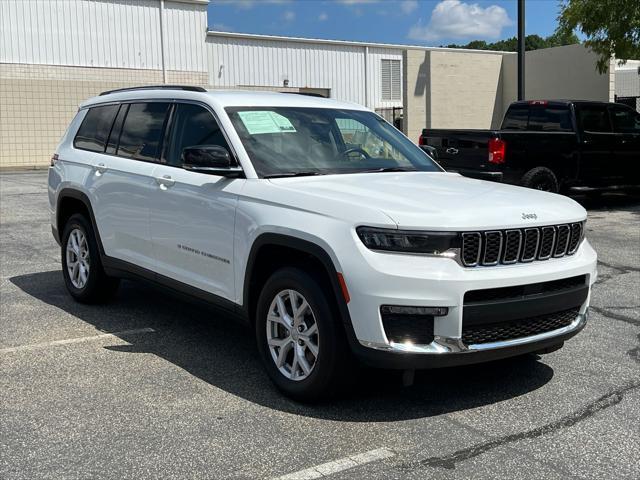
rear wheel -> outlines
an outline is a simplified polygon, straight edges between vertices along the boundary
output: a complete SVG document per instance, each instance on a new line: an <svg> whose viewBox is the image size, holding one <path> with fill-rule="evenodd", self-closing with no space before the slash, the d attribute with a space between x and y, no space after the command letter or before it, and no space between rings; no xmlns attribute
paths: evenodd
<svg viewBox="0 0 640 480"><path fill-rule="evenodd" d="M100 258L96 238L90 223L83 215L74 214L68 220L63 231L61 253L63 274L66 286L73 298L82 303L96 303L110 299L118 288L119 279L108 277L104 272Z"/></svg>
<svg viewBox="0 0 640 480"><path fill-rule="evenodd" d="M259 352L268 374L278 388L292 398L304 401L318 400L334 393L348 369L348 351L342 327L332 312L331 303L321 287L321 282L313 275L297 268L284 268L277 271L267 280L259 297L256 315L256 334Z"/></svg>
<svg viewBox="0 0 640 480"><path fill-rule="evenodd" d="M521 182L522 186L543 191L555 193L559 193L559 183L554 173L549 169L545 167L537 167L530 170L523 175Z"/></svg>

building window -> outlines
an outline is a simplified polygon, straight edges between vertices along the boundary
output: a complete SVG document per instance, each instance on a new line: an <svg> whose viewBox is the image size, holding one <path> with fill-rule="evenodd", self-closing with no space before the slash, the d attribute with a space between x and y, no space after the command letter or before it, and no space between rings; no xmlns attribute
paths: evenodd
<svg viewBox="0 0 640 480"><path fill-rule="evenodd" d="M401 60L381 59L381 79L382 101L401 101Z"/></svg>

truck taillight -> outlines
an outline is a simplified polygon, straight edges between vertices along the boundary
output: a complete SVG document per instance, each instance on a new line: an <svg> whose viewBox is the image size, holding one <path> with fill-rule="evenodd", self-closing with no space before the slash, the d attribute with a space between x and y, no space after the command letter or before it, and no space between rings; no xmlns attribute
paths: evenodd
<svg viewBox="0 0 640 480"><path fill-rule="evenodd" d="M488 143L488 162L492 164L504 164L506 160L505 155L506 147L506 143L504 140L497 138L491 138Z"/></svg>
<svg viewBox="0 0 640 480"><path fill-rule="evenodd" d="M419 138L418 143L420 146L425 145L426 145L426 140L424 136L425 135L420 135Z"/></svg>

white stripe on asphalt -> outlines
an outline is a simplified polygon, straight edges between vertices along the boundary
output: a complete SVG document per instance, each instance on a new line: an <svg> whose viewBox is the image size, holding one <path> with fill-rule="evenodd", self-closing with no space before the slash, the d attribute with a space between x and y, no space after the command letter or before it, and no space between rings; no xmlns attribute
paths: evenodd
<svg viewBox="0 0 640 480"><path fill-rule="evenodd" d="M387 448L380 448L355 455L350 456L295 472L278 477L274 480L308 480L321 478L362 465L392 457L396 454Z"/></svg>
<svg viewBox="0 0 640 480"><path fill-rule="evenodd" d="M9 353L18 351L39 349L54 346L63 345L86 342L105 339L117 338L122 335L127 335L156 332L151 328L142 328L140 329L135 329L118 332L102 334L92 336L72 338L71 339L59 340L34 344L11 347L0 349L0 353Z"/></svg>

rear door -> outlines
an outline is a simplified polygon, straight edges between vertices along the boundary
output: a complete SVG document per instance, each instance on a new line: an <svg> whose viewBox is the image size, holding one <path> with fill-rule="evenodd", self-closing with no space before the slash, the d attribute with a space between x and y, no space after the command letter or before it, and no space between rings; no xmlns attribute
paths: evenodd
<svg viewBox="0 0 640 480"><path fill-rule="evenodd" d="M623 175L622 184L631 184L636 185L640 184L640 114L634 110L628 107L620 105L612 105L609 110L615 138L614 142L615 164L610 167L619 169Z"/></svg>
<svg viewBox="0 0 640 480"><path fill-rule="evenodd" d="M184 170L182 166L182 151L185 147L201 145L219 145L230 151L229 145L212 112L204 105L189 103L177 103L172 114L162 161L153 171L154 182L150 220L150 227L157 272L162 275L229 300L234 300L234 222L239 189L244 185L245 179L236 179Z"/></svg>
<svg viewBox="0 0 640 480"><path fill-rule="evenodd" d="M614 160L614 142L615 138L612 129L606 104L576 104L575 108L578 127L580 134L580 151L579 180L590 186L603 186L618 181L619 173L611 168Z"/></svg>
<svg viewBox="0 0 640 480"><path fill-rule="evenodd" d="M92 162L94 169L87 183L92 199L92 206L106 255L152 270L154 261L150 246L149 219L149 207L155 184L152 175L154 164L160 149L163 129L169 104L162 102L125 104L118 105L113 113L114 121L110 124L103 152L94 156ZM86 148L89 146L80 129L75 140L75 148Z"/></svg>
<svg viewBox="0 0 640 480"><path fill-rule="evenodd" d="M534 103L530 107L527 135L522 137L523 141L521 148L526 154L526 160L527 169L540 166L544 166L552 170L560 182L574 179L577 174L577 138L571 110L568 104Z"/></svg>

